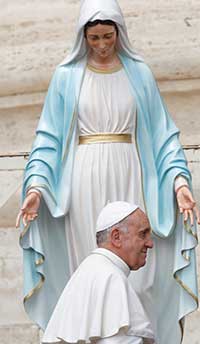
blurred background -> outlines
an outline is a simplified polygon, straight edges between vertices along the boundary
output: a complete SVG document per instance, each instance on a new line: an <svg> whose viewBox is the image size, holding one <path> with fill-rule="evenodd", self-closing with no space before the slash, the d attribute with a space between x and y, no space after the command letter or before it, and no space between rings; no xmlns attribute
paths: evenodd
<svg viewBox="0 0 200 344"><path fill-rule="evenodd" d="M20 193L23 171L34 137L34 133L40 114L46 91L53 72L57 64L61 62L72 46L80 1L74 0L0 0L0 150L0 306L0 344L39 344L39 330L27 317L23 309L22 296L22 260L21 251L18 244L19 231L15 229L15 219L20 203ZM195 197L200 205L200 69L200 0L119 0L126 18L130 40L135 49L142 55L152 68L171 114L181 132L180 138L192 172ZM200 312L198 311L187 318L184 344L200 344Z"/></svg>

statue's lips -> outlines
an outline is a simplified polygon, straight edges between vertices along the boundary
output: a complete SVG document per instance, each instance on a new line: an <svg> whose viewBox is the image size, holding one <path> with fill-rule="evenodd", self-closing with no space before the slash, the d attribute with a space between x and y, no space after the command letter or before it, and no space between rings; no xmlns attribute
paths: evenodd
<svg viewBox="0 0 200 344"><path fill-rule="evenodd" d="M109 52L109 49L105 49L107 50L98 51L99 54L105 54Z"/></svg>

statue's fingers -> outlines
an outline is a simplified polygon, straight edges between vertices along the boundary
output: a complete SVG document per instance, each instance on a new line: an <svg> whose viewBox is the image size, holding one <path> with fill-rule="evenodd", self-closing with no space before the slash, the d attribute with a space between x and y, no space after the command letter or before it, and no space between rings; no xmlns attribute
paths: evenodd
<svg viewBox="0 0 200 344"><path fill-rule="evenodd" d="M191 208L194 208L196 204L197 203L193 200L190 200Z"/></svg>
<svg viewBox="0 0 200 344"><path fill-rule="evenodd" d="M194 224L194 217L193 210L188 210L190 221L192 227Z"/></svg>
<svg viewBox="0 0 200 344"><path fill-rule="evenodd" d="M20 219L23 213L23 212L21 209L17 216L16 221L16 228L18 228L20 224Z"/></svg>
<svg viewBox="0 0 200 344"><path fill-rule="evenodd" d="M38 214L36 213L31 213L33 214L28 214L27 217L27 222L33 221L37 218Z"/></svg>
<svg viewBox="0 0 200 344"><path fill-rule="evenodd" d="M197 220L197 223L200 224L200 212L198 208L198 207L195 206L194 208L194 212Z"/></svg>
<svg viewBox="0 0 200 344"><path fill-rule="evenodd" d="M27 219L27 215L25 212L22 218L23 224L25 227L28 225Z"/></svg>
<svg viewBox="0 0 200 344"><path fill-rule="evenodd" d="M33 220L33 215L31 214L27 214L26 221L28 223Z"/></svg>
<svg viewBox="0 0 200 344"><path fill-rule="evenodd" d="M27 203L28 203L27 200L25 200L21 208L22 211L24 211L28 210Z"/></svg>
<svg viewBox="0 0 200 344"><path fill-rule="evenodd" d="M184 222L187 222L188 218L188 210L184 210L183 215L184 213Z"/></svg>
<svg viewBox="0 0 200 344"><path fill-rule="evenodd" d="M183 214L183 210L184 211L182 207L180 205L179 209L181 214Z"/></svg>

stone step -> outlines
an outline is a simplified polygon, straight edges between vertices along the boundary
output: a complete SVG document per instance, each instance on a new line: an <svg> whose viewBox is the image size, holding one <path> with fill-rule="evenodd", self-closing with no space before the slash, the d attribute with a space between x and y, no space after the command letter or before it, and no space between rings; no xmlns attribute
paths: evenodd
<svg viewBox="0 0 200 344"><path fill-rule="evenodd" d="M38 122L40 116L41 110L42 105L35 105L31 106L27 106L19 108L4 109L0 109L0 116L1 124L0 133L1 141L0 139L1 146L0 153L14 153L23 152L31 149L31 146L34 138L36 126Z"/></svg>
<svg viewBox="0 0 200 344"><path fill-rule="evenodd" d="M23 1L12 2L7 6L3 3L0 19L0 59L6 62L1 70L0 93L2 95L40 91L45 90L51 74L56 65L61 62L71 47L75 33L75 29L79 8L79 1L68 1L58 0L53 4L47 1L36 1L27 0L25 6ZM161 0L145 4L139 0L134 2L134 7L129 0L121 0L120 4L125 14L130 40L136 51L140 52L152 66L157 76L162 79L175 79L196 78L200 76L200 69L199 60L200 50L197 34L200 30L200 13L198 0L192 2L192 6L187 0L176 0L172 2ZM7 54L5 60L5 45Z"/></svg>
<svg viewBox="0 0 200 344"><path fill-rule="evenodd" d="M19 229L13 228L2 228L1 226L0 231L0 259L8 259L13 260L11 259L16 259L20 262L22 258L21 247L20 249L19 242L19 237L20 233Z"/></svg>
<svg viewBox="0 0 200 344"><path fill-rule="evenodd" d="M187 317L186 324L184 332L184 339L182 344L199 344L200 342L200 334L199 330L200 316L200 312L198 309L196 312L192 314Z"/></svg>
<svg viewBox="0 0 200 344"><path fill-rule="evenodd" d="M16 323L28 323L30 322L24 310L23 303L23 279L22 256L22 251L18 244L19 236L19 230L9 228L3 229L1 227L0 232L0 302L1 306L0 319L0 325L6 325Z"/></svg>
<svg viewBox="0 0 200 344"><path fill-rule="evenodd" d="M198 118L200 103L199 91L196 92L176 93L171 94L170 92L164 94L164 99L168 109L176 125L180 130L181 133L180 138L182 144L185 145L200 144L200 122Z"/></svg>
<svg viewBox="0 0 200 344"><path fill-rule="evenodd" d="M40 338L39 331L37 327L37 326L30 324L23 323L19 324L7 325L0 326L0 343L3 344L39 344L40 342Z"/></svg>

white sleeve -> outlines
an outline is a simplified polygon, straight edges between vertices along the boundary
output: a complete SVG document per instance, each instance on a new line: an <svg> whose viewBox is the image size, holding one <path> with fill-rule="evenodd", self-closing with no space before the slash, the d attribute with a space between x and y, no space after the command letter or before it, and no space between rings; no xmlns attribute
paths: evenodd
<svg viewBox="0 0 200 344"><path fill-rule="evenodd" d="M123 333L120 331L119 333L113 336L105 338L100 339L95 342L97 344L132 344L143 344L143 338L134 336L128 336Z"/></svg>
<svg viewBox="0 0 200 344"><path fill-rule="evenodd" d="M180 175L176 177L174 184L174 188L175 192L182 186L184 186L182 185L188 186L188 182L187 181L185 177L184 179L184 177Z"/></svg>
<svg viewBox="0 0 200 344"><path fill-rule="evenodd" d="M30 187L27 191L26 195L29 195L31 193L37 193L41 198L42 194L40 190L39 190L35 187Z"/></svg>

